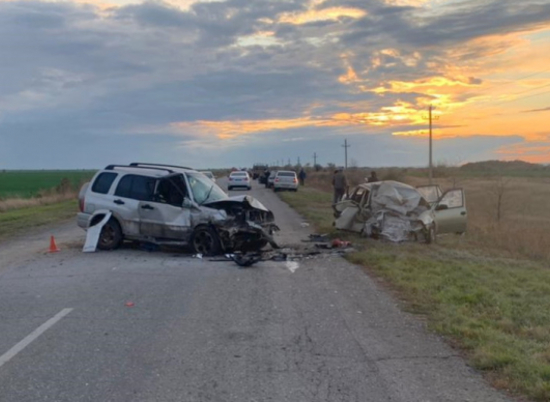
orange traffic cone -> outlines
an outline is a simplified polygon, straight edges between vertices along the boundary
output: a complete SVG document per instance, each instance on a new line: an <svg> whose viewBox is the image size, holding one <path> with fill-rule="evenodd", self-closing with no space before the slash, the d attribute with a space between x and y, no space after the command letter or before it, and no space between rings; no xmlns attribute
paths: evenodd
<svg viewBox="0 0 550 402"><path fill-rule="evenodd" d="M52 234L50 241L50 245L49 252L51 253L58 252L61 250L57 247L54 236Z"/></svg>

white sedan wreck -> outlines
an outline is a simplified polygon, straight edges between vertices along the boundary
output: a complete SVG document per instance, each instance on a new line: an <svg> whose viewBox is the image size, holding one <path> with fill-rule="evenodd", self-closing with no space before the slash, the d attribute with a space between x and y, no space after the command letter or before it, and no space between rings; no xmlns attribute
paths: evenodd
<svg viewBox="0 0 550 402"><path fill-rule="evenodd" d="M443 193L438 185L423 186L416 188L406 184L394 181L382 181L371 183L364 183L357 186L345 200L333 205L336 220L334 224L337 229L351 231L363 234L370 237L387 239L393 242L401 242L411 240L423 240L429 243L434 242L437 234L450 233L462 233L466 231L467 215L464 193L463 189L455 188Z"/></svg>

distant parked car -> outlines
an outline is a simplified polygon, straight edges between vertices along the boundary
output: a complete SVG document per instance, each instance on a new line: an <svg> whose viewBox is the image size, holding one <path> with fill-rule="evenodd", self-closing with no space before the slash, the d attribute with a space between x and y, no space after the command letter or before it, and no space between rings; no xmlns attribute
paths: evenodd
<svg viewBox="0 0 550 402"><path fill-rule="evenodd" d="M208 177L208 178L214 182L216 182L216 178L215 177L211 171L198 171L201 173Z"/></svg>
<svg viewBox="0 0 550 402"><path fill-rule="evenodd" d="M296 172L292 171L278 171L274 179L273 186L274 191L287 190L294 191L298 191L298 181L297 177Z"/></svg>
<svg viewBox="0 0 550 402"><path fill-rule="evenodd" d="M248 190L251 190L251 179L249 174L245 171L236 171L230 173L228 185L228 190L231 190L236 187L244 187Z"/></svg>

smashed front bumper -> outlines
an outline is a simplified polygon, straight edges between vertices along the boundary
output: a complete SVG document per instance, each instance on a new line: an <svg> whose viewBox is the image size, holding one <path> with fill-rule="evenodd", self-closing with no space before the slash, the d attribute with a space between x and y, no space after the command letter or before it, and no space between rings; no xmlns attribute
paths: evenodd
<svg viewBox="0 0 550 402"><path fill-rule="evenodd" d="M217 226L216 229L218 233L222 247L225 252L241 251L245 252L252 251L257 251L269 244L275 249L279 248L273 237L274 232L280 230L275 224L261 225L251 221L247 221L241 224L230 223L226 222Z"/></svg>
<svg viewBox="0 0 550 402"><path fill-rule="evenodd" d="M227 252L236 251L257 251L269 244L274 248L279 248L273 237L274 232L280 230L278 226L274 224L274 218L273 213L257 200L249 195L243 196L233 197L215 202L209 203L208 207L225 211L226 215L226 219L218 221L214 225L220 239L223 250Z"/></svg>

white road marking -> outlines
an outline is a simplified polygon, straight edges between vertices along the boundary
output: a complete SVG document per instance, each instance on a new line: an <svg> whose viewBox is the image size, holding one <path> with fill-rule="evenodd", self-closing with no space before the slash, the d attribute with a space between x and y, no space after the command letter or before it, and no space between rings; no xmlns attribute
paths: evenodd
<svg viewBox="0 0 550 402"><path fill-rule="evenodd" d="M299 268L299 266L298 262L292 261L286 261L285 264L288 269L293 273Z"/></svg>
<svg viewBox="0 0 550 402"><path fill-rule="evenodd" d="M44 323L27 336L14 346L8 351L0 357L0 368L35 340L47 330L54 325L60 320L71 312L74 308L65 308Z"/></svg>

